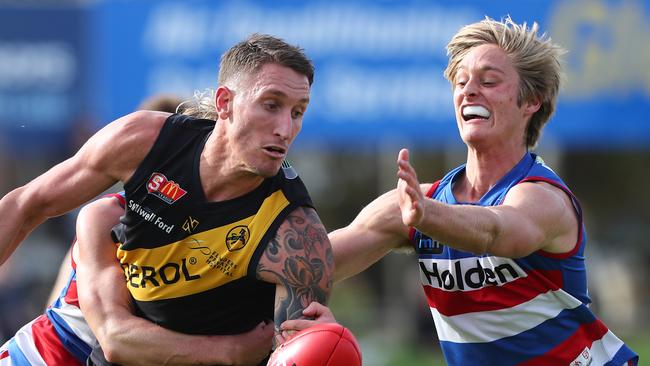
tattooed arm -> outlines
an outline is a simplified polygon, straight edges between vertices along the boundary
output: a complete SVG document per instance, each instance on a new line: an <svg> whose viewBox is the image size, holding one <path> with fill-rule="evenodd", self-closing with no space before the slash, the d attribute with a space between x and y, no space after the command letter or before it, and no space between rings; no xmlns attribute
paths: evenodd
<svg viewBox="0 0 650 366"><path fill-rule="evenodd" d="M313 302L317 302L326 305L331 291L334 268L333 254L327 233L316 212L313 208L300 207L293 211L280 226L274 238L269 244L260 261L257 270L258 279L277 284L274 320L276 327L276 345L282 341L282 336L279 332L280 325L286 320L303 318L303 310Z"/></svg>

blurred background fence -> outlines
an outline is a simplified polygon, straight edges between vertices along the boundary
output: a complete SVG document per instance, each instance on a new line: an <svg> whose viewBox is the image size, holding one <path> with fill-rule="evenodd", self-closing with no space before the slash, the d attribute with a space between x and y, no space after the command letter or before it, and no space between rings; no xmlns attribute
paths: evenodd
<svg viewBox="0 0 650 366"><path fill-rule="evenodd" d="M537 152L563 177L583 204L589 238L588 257L590 288L597 314L618 334L650 358L650 296L645 284L649 277L650 240L650 123L647 117L650 105L650 2L639 0L426 1L422 0L341 1L200 1L144 0L30 1L0 1L0 193L5 193L73 154L88 136L112 120L135 109L148 96L163 93L190 98L195 91L215 87L219 55L230 46L253 32L274 34L303 47L317 66L310 107L290 157L308 186L326 227L331 230L348 224L365 204L395 186L395 158L400 147L410 147L421 181L434 181L465 159L464 147L457 134L449 85L441 74L446 64L444 45L461 26L488 17L499 19L509 15L517 22L538 22L542 30L567 49L564 84L556 113L545 130ZM413 256L393 253L366 272L337 286L331 302L339 320L349 326L360 338L367 365L441 365L433 324L420 288ZM58 266L73 237L75 212L52 220L36 230L0 272L0 341L9 337L20 326L42 311Z"/></svg>

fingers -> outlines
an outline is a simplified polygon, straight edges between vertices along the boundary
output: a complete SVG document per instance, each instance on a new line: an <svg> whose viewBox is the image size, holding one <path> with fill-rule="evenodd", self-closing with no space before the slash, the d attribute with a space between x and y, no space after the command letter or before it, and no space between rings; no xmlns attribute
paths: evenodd
<svg viewBox="0 0 650 366"><path fill-rule="evenodd" d="M282 323L280 328L283 332L288 331L299 331L320 323L333 323L337 321L330 309L326 306L317 302L312 302L308 307L303 310L303 315L309 319L293 319L287 320Z"/></svg>
<svg viewBox="0 0 650 366"><path fill-rule="evenodd" d="M292 320L288 320L282 323L280 327L283 333L287 331L299 331L310 327L320 323L320 322L315 320L299 319L294 319Z"/></svg>
<svg viewBox="0 0 650 366"><path fill-rule="evenodd" d="M281 332L281 336L283 340L283 342L288 340L292 338L298 331L296 330L284 330Z"/></svg>
<svg viewBox="0 0 650 366"><path fill-rule="evenodd" d="M398 154L398 161L397 159L398 165L400 161L409 161L409 150L404 148L400 150Z"/></svg>
<svg viewBox="0 0 650 366"><path fill-rule="evenodd" d="M397 176L398 178L403 180L409 185L414 185L419 186L419 182L417 177L417 173L409 161L409 153L407 149L403 149L399 152L397 163L398 167Z"/></svg>
<svg viewBox="0 0 650 366"><path fill-rule="evenodd" d="M414 170L411 165L409 159L410 159L410 155L408 149L401 149L398 155L397 163L398 167L398 172L403 171L407 171L414 172Z"/></svg>
<svg viewBox="0 0 650 366"><path fill-rule="evenodd" d="M398 166L397 176L398 178L398 187L404 183L409 187L419 192L420 184L415 170L409 161L409 153L407 149L402 149L399 153L397 162Z"/></svg>
<svg viewBox="0 0 650 366"><path fill-rule="evenodd" d="M398 167L397 175L398 179L397 188L399 205L402 212L402 221L407 226L417 226L420 222L424 214L424 196L421 190L419 181L415 170L409 161L409 152L406 148L399 151L397 163Z"/></svg>
<svg viewBox="0 0 650 366"><path fill-rule="evenodd" d="M406 180L410 184L417 181L417 174L415 170L411 164L408 161L402 160L398 162L398 166L397 177Z"/></svg>
<svg viewBox="0 0 650 366"><path fill-rule="evenodd" d="M413 202L410 204L415 205L417 205L422 194L421 189L420 191L419 185L415 187L411 186L412 185L408 185L404 187L404 191L409 197Z"/></svg>
<svg viewBox="0 0 650 366"><path fill-rule="evenodd" d="M325 314L331 314L331 312L329 308L317 302L311 302L308 307L304 309L302 313L303 313L304 316L316 318Z"/></svg>

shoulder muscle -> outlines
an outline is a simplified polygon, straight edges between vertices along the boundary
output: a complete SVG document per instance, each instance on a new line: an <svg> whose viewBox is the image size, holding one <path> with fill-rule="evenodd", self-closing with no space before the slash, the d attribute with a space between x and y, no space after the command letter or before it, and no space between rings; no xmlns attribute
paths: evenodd
<svg viewBox="0 0 650 366"><path fill-rule="evenodd" d="M97 170L105 172L117 180L126 181L144 158L153 145L169 113L150 111L136 111L111 122L91 138L78 153L89 165Z"/></svg>
<svg viewBox="0 0 650 366"><path fill-rule="evenodd" d="M519 231L528 228L529 235L536 232L537 240L532 240L531 250L543 249L549 251L559 253L569 251L575 246L578 235L578 220L576 212L570 197L561 189L545 182L526 182L513 187L506 197L502 206L512 208L514 213L518 218L515 222L520 221Z"/></svg>

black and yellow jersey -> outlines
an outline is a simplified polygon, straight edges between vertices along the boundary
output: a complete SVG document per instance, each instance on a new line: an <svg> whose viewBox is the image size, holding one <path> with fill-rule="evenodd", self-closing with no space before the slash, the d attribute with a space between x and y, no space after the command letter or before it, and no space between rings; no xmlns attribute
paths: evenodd
<svg viewBox="0 0 650 366"><path fill-rule="evenodd" d="M120 222L113 230L113 238L120 244L117 255L125 272L128 288L134 299L138 314L166 328L190 334L231 334L249 330L264 320L273 319L275 285L257 280L256 269L260 258L277 229L291 211L300 206L312 206L307 190L293 169L286 162L275 177L266 179L259 187L241 197L221 202L207 202L199 179L199 160L205 143L216 122L172 114L165 123L154 145L129 181L125 183L126 211Z"/></svg>

